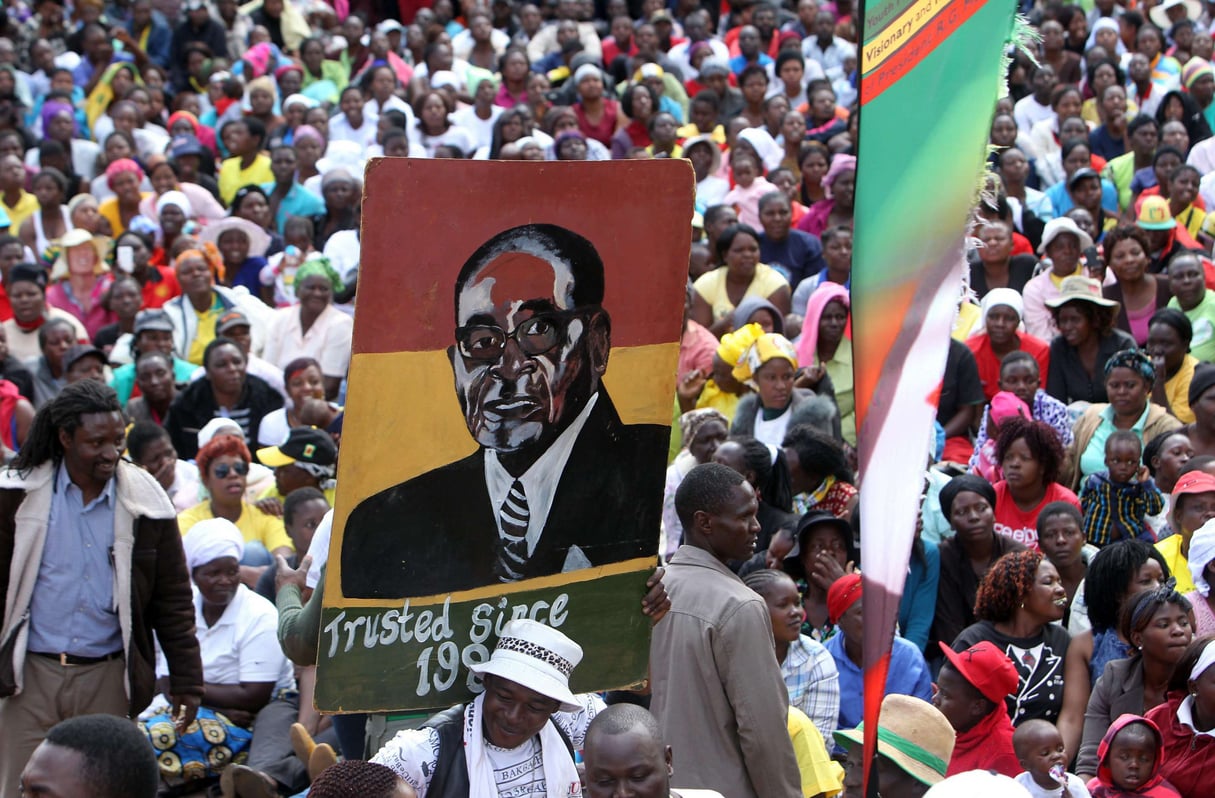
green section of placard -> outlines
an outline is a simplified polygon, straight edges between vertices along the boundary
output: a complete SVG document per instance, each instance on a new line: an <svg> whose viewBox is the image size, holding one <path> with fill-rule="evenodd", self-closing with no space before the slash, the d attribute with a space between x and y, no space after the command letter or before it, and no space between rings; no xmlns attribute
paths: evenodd
<svg viewBox="0 0 1215 798"><path fill-rule="evenodd" d="M466 601L453 601L416 607L405 601L391 608L326 608L322 615L318 661L320 673L315 698L317 708L329 712L389 711L441 709L470 699L481 688L467 666L488 660L500 629L511 619L529 617L555 627L575 641L595 641L594 656L585 658L574 670L570 687L576 692L588 692L634 685L646 679L651 623L640 610L651 568L608 576Z"/></svg>

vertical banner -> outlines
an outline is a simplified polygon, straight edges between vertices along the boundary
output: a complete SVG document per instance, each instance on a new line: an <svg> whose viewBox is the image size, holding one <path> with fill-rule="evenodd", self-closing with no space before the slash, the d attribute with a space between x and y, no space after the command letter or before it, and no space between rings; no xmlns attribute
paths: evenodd
<svg viewBox="0 0 1215 798"><path fill-rule="evenodd" d="M526 616L558 628L584 647L585 657L570 681L576 692L616 688L645 680L651 627L639 606L655 564L689 249L694 180L689 161L677 160L545 164L385 158L372 160L366 173L358 308L318 661L317 707L332 712L436 709L464 701L480 689L467 667L487 660L506 621Z"/></svg>
<svg viewBox="0 0 1215 798"><path fill-rule="evenodd" d="M877 727L899 602L904 585L936 410L934 396L944 372L949 337L959 298L963 237L985 160L990 120L1004 80L1002 55L1013 31L1015 4L1012 0L877 0L864 5L862 19L859 146L852 283L853 343L861 489L862 551L866 624L863 644L865 677L864 741L870 757L875 750Z"/></svg>

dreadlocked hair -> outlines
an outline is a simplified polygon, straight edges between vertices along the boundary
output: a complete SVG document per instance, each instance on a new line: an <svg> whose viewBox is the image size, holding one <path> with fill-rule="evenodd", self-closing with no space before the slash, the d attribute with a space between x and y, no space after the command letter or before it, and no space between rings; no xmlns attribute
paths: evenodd
<svg viewBox="0 0 1215 798"><path fill-rule="evenodd" d="M344 760L326 768L313 782L308 795L317 798L389 798L397 788L398 778L392 770L380 764L357 760Z"/></svg>
<svg viewBox="0 0 1215 798"><path fill-rule="evenodd" d="M978 589L974 611L978 619L996 623L1010 620L1024 597L1033 586L1038 568L1043 559L1043 554L1033 551L1021 551L1005 554L993 565L984 577Z"/></svg>
<svg viewBox="0 0 1215 798"><path fill-rule="evenodd" d="M742 580L745 586L749 588L762 597L766 598L774 587L783 581L788 581L792 584L792 578L783 571L772 569L760 569L747 574Z"/></svg>
<svg viewBox="0 0 1215 798"><path fill-rule="evenodd" d="M1015 416L1001 423L995 445L997 462L1002 462L1009 449L1018 440L1023 440L1033 458L1041 467L1041 479L1044 485L1056 482L1065 457L1063 448L1053 427L1046 423Z"/></svg>
<svg viewBox="0 0 1215 798"><path fill-rule="evenodd" d="M62 430L70 436L82 425L82 416L88 414L122 412L115 389L94 380L83 380L66 386L57 396L37 411L26 440L12 463L12 469L21 474L28 474L32 469L49 461L56 465L63 460L64 450L58 434Z"/></svg>

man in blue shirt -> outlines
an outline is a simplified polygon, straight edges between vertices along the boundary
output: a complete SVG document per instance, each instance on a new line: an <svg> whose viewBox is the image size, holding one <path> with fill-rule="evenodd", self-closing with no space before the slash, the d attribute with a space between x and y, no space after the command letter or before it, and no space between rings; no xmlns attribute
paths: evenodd
<svg viewBox="0 0 1215 798"><path fill-rule="evenodd" d="M115 52L109 34L101 24L93 23L85 27L82 38L82 48L84 56L72 72L75 85L83 89L87 93L92 90L106 67L113 63L134 61L133 56L125 52Z"/></svg>
<svg viewBox="0 0 1215 798"><path fill-rule="evenodd" d="M740 31L738 38L738 43L740 54L729 60L729 67L736 76L740 75L745 68L753 64L765 67L770 72L774 62L772 58L761 51L762 41L759 30L754 25L746 25Z"/></svg>
<svg viewBox="0 0 1215 798"><path fill-rule="evenodd" d="M827 604L830 621L837 626L837 632L823 644L835 659L839 677L840 699L839 729L855 729L862 721L864 689L862 665L862 645L863 611L861 576L859 572L845 575L834 582L828 592ZM932 685L930 672L922 654L916 646L908 641L896 636L893 641L885 695L896 694L909 695L931 703L932 697Z"/></svg>
<svg viewBox="0 0 1215 798"><path fill-rule="evenodd" d="M5 741L0 747L0 796L13 796L24 765L51 727L68 717L98 713L134 718L159 691L169 695L179 733L192 722L205 688L190 583L173 505L152 475L120 457L125 447L125 422L114 390L88 378L68 386L40 410L12 468L0 475L0 694L0 725ZM169 665L169 686L156 686L154 635Z"/></svg>
<svg viewBox="0 0 1215 798"><path fill-rule="evenodd" d="M323 199L306 188L296 180L297 156L292 146L280 145L271 149L271 169L276 181L260 185L267 196L271 213L274 217L276 228L280 235L284 233L286 221L289 216L311 217L325 212L325 205Z"/></svg>

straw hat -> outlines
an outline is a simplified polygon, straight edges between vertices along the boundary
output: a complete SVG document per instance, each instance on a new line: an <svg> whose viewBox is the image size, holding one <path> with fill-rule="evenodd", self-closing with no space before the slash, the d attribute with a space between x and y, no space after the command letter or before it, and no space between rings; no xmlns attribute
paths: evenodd
<svg viewBox="0 0 1215 798"><path fill-rule="evenodd" d="M58 240L59 252L51 272L50 278L52 282L67 278L69 274L67 259L67 250L71 248L91 243L97 252L97 259L94 269L94 274L99 275L109 272L109 268L106 262L111 241L110 237L102 236L96 236L82 228L74 228L66 233Z"/></svg>
<svg viewBox="0 0 1215 798"><path fill-rule="evenodd" d="M1044 302L1047 307L1058 308L1071 301L1083 301L1107 308L1120 308L1120 302L1103 297L1101 283L1092 278L1074 275L1063 279L1060 288L1060 295Z"/></svg>
<svg viewBox="0 0 1215 798"><path fill-rule="evenodd" d="M583 652L579 645L562 633L544 624L528 619L510 621L504 628L488 663L470 666L470 670L478 675L491 674L520 685L559 702L563 711L575 711L581 706L569 688L569 677L573 669L582 660Z"/></svg>
<svg viewBox="0 0 1215 798"><path fill-rule="evenodd" d="M945 716L929 703L914 697L892 694L883 699L880 713L878 735L878 752L902 770L924 784L931 786L944 780L955 743L956 734ZM837 743L845 747L863 743L863 723L854 730L840 730L833 733Z"/></svg>

